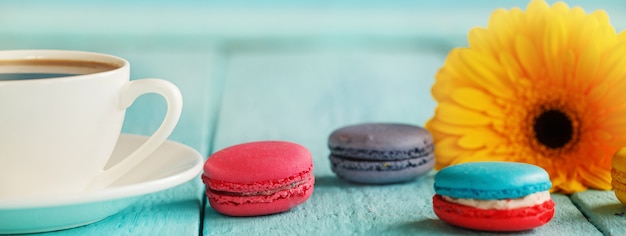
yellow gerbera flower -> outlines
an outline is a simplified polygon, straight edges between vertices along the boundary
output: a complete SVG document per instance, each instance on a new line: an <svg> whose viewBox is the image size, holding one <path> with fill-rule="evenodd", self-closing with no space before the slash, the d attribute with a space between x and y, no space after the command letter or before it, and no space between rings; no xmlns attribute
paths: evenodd
<svg viewBox="0 0 626 236"><path fill-rule="evenodd" d="M626 31L618 34L610 24L605 11L596 11L588 15L579 7L570 8L564 3L560 2L550 6L542 0L532 0L524 11L516 7L508 11L501 8L493 12L487 28L476 28L471 30L468 37L469 47L452 49L437 76L431 92L438 104L433 118L425 125L434 135L436 147L436 169L464 162L491 160L523 162L542 166L550 175L554 190L569 193L585 190L589 187L599 189L611 189L611 156L622 146L626 145Z"/></svg>

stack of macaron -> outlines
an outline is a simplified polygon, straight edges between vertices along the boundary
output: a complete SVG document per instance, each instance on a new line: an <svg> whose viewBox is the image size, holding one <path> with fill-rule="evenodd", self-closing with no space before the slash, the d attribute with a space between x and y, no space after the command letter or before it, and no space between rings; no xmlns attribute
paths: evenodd
<svg viewBox="0 0 626 236"><path fill-rule="evenodd" d="M312 195L315 180L313 172L312 156L306 148L298 144L281 141L260 141L258 142L244 143L226 148L212 154L205 163L202 178L207 187L206 192L211 207L216 211L225 215L236 216L252 216L273 214L286 211L306 201Z"/></svg>
<svg viewBox="0 0 626 236"><path fill-rule="evenodd" d="M433 139L430 133L421 127L405 124L381 123L365 123L342 127L332 132L328 139L328 146L331 152L329 157L331 164L331 170L340 178L351 182L367 184L384 184L402 182L412 180L430 171L434 167Z"/></svg>
<svg viewBox="0 0 626 236"><path fill-rule="evenodd" d="M434 212L440 219L453 225L476 230L493 231L519 231L531 229L545 224L550 221L554 214L554 203L551 199L550 193L551 183L547 172L541 168L530 164L507 162L472 162L447 167L441 170L435 175L433 205Z"/></svg>

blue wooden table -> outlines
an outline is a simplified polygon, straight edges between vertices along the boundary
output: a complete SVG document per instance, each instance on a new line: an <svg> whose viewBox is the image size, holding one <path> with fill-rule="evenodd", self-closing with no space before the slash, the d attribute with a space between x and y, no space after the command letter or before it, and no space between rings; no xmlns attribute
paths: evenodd
<svg viewBox="0 0 626 236"><path fill-rule="evenodd" d="M73 229L47 233L43 235L387 235L416 235L491 234L452 227L439 220L432 211L433 172L409 183L379 186L355 185L337 179L330 170L326 140L332 130L345 125L363 122L398 122L421 125L432 116L435 104L429 93L434 76L451 48L466 45L466 33L472 27L485 25L492 10L498 7L525 7L528 2L515 0L468 3L461 1L400 1L383 3L371 1L269 1L262 3L239 1L220 2L170 1L152 1L148 4L140 1L82 2L67 1L5 1L0 4L0 49L66 49L102 52L124 57L132 63L132 78L158 77L169 80L178 85L183 93L185 107L179 124L170 139L193 147L205 156L224 147L244 142L262 140L287 140L305 145L313 154L316 182L314 195L306 203L285 213L267 216L238 218L222 216L206 205L203 186L199 178L169 190L149 195L130 207L100 222ZM545 226L519 234L527 235L626 235L626 208L618 202L611 191L590 190L572 195L552 194L557 205L555 218ZM139 99L128 111L123 132L148 135L155 130L164 114L165 104L158 96L147 95ZM599 2L569 1L569 5L580 5L589 11L606 8L614 25L620 31L626 28L626 6L617 0Z"/></svg>

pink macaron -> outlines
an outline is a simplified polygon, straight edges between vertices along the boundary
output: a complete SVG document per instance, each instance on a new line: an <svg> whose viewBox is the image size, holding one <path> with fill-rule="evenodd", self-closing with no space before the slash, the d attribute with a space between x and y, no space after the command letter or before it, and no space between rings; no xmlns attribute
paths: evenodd
<svg viewBox="0 0 626 236"><path fill-rule="evenodd" d="M312 158L311 153L304 147L295 143L280 141L261 141L236 145L220 150L209 157L204 166L204 172L201 178L207 187L206 192L210 205L216 211L225 215L236 216L252 216L272 214L286 211L308 200L314 189L314 181Z"/></svg>

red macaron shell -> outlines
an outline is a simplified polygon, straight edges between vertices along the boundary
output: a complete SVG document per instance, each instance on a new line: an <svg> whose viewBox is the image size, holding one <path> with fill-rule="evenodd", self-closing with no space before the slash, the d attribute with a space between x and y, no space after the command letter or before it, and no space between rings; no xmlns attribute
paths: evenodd
<svg viewBox="0 0 626 236"><path fill-rule="evenodd" d="M541 226L545 224L551 220L554 214L554 202L550 200L535 206L506 210L484 209L479 209L454 203L447 201L440 195L436 194L433 198L433 209L436 215L442 220L450 224L470 229L488 231L520 231L527 230Z"/></svg>
<svg viewBox="0 0 626 236"><path fill-rule="evenodd" d="M256 142L246 143L233 146L220 150L209 157L204 166L204 175L209 179L226 181L232 183L240 183L244 184L257 182L261 182L284 179L312 168L312 158L310 152L304 147L295 143L280 141L260 141Z"/></svg>
<svg viewBox="0 0 626 236"><path fill-rule="evenodd" d="M253 216L277 213L287 211L296 206L306 201L312 194L314 187L314 178L310 178L306 183L298 185L294 188L283 190L270 195L240 196L231 196L212 192L207 189L207 196L209 200L209 203L214 210L223 214L233 216Z"/></svg>
<svg viewBox="0 0 626 236"><path fill-rule="evenodd" d="M201 178L207 186L206 194L212 207L217 211L223 214L235 216L250 216L276 213L288 210L307 200L313 192L314 181L312 159L310 152L304 147L295 143L280 141L262 141L236 145L220 150L209 157L204 166L204 173Z"/></svg>

